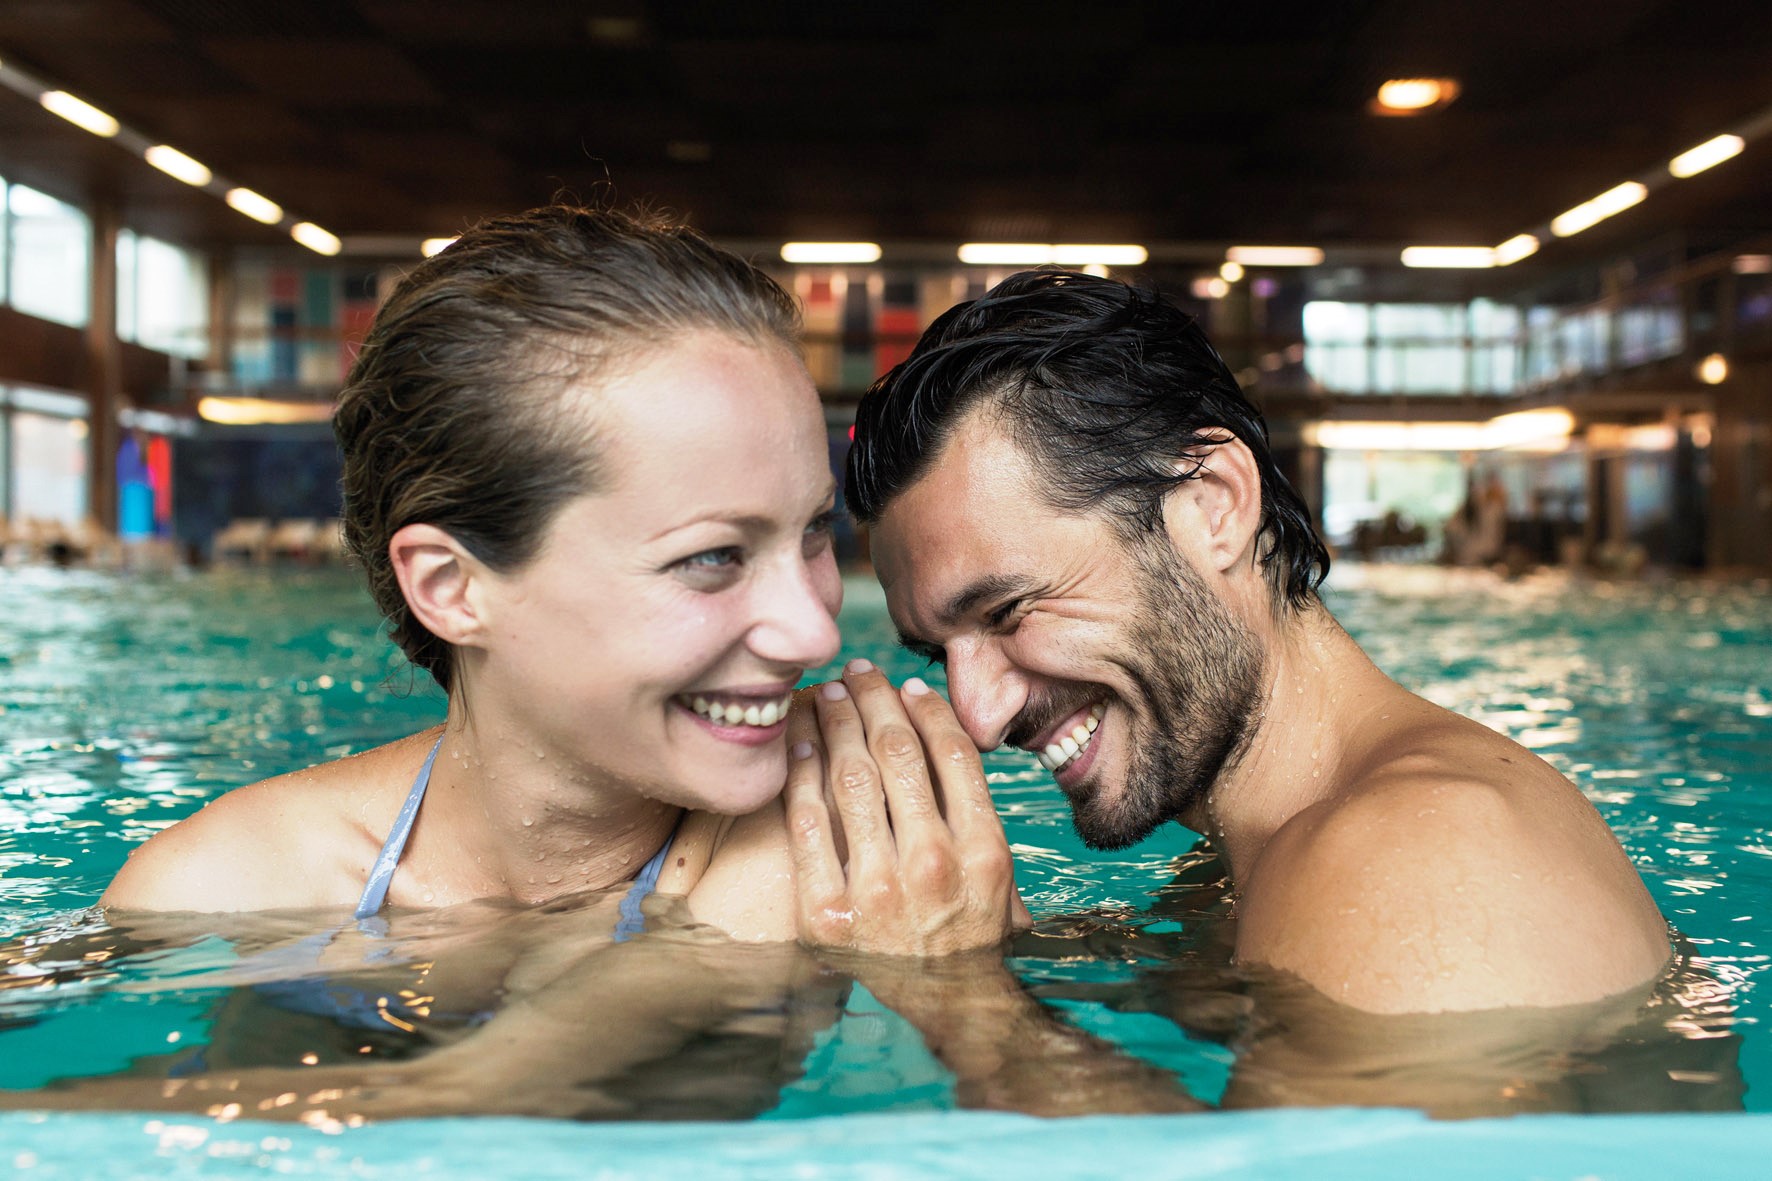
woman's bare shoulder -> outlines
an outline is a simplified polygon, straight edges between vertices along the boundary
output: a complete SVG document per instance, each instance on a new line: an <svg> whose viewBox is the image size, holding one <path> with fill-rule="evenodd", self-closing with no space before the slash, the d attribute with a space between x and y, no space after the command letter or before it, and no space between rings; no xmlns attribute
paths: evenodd
<svg viewBox="0 0 1772 1181"><path fill-rule="evenodd" d="M234 789L135 849L99 901L114 910L224 912L343 905L353 902L399 805L400 779L411 775L436 733L431 731L356 755Z"/></svg>
<svg viewBox="0 0 1772 1181"><path fill-rule="evenodd" d="M690 856L706 842L706 866L687 889L690 912L700 921L720 928L734 939L749 942L789 941L797 937L793 867L782 803L777 798L750 814L733 818L693 812L685 822L682 835L693 839Z"/></svg>

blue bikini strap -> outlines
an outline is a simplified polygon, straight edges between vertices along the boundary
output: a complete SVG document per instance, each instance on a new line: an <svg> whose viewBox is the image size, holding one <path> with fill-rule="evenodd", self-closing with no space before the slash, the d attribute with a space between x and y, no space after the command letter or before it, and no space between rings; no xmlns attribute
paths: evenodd
<svg viewBox="0 0 1772 1181"><path fill-rule="evenodd" d="M441 735L423 763L373 867L353 916L360 921L376 918L385 903L388 889L413 827L443 740ZM643 931L646 924L640 902L654 892L676 833L674 828L664 844L642 868L633 885L621 901L614 936L616 941L622 942Z"/></svg>
<svg viewBox="0 0 1772 1181"><path fill-rule="evenodd" d="M663 845L642 868L633 885L621 901L619 908L619 919L614 931L614 942L624 942L645 930L645 918L641 909L641 902L655 890L665 861L674 842L677 828L673 829Z"/></svg>
<svg viewBox="0 0 1772 1181"><path fill-rule="evenodd" d="M441 735L424 761L376 860L354 914L355 919L362 920L375 916L383 907L391 880L404 850L426 791L433 767L443 740Z"/></svg>

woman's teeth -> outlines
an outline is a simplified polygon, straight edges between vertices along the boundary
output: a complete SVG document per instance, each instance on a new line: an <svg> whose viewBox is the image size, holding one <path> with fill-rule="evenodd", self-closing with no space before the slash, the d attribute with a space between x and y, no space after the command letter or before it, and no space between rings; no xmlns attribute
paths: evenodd
<svg viewBox="0 0 1772 1181"><path fill-rule="evenodd" d="M716 725L766 727L774 725L788 714L792 698L790 693L778 699L760 703L754 699L745 700L729 699L725 701L711 700L702 695L680 696L677 700Z"/></svg>
<svg viewBox="0 0 1772 1181"><path fill-rule="evenodd" d="M1057 741L1049 745L1042 751L1036 752L1036 758L1047 771L1057 771L1077 758L1091 743L1100 723L1103 707L1099 702L1090 708L1084 720Z"/></svg>

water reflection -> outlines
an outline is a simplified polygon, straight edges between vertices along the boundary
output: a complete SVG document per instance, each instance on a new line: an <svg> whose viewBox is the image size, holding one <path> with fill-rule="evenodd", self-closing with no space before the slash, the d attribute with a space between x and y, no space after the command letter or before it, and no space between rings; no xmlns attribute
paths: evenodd
<svg viewBox="0 0 1772 1181"><path fill-rule="evenodd" d="M134 844L234 785L376 744L434 721L441 702L389 684L390 651L353 579L295 571L123 582L73 572L0 571L9 616L0 661L0 936L34 932L0 954L0 1083L25 1093L63 1076L62 1101L261 1113L341 1118L417 1104L445 1110L640 1116L795 1114L999 1104L1037 1109L1178 1109L1275 1103L1404 1102L1455 1115L1485 1111L1727 1108L1772 1092L1761 943L1772 899L1772 595L1754 587L1629 585L1376 570L1331 591L1332 606L1379 664L1407 686L1517 738L1574 779L1612 825L1664 910L1690 938L1690 960L1655 993L1603 1011L1489 1015L1480 1019L1368 1018L1229 963L1230 905L1217 864L1174 828L1123 854L1084 850L1051 778L1014 751L991 755L986 768L1016 851L1019 883L1041 926L1015 946L1008 979L985 968L914 973L731 948L687 928L643 946L632 972L589 934L598 900L533 919L475 909L398 926L381 943L342 935L297 973L252 957L311 935L319 916L267 916L258 929L111 930L85 910ZM938 1027L955 1055L968 1035L1010 1023L1006 1044L1041 1051L941 1061L902 1007L937 1029L919 981L967 1028ZM374 1036L340 1016L296 1011L265 983L316 979L368 998ZM896 677L931 672L895 649L886 617L859 597L844 621L849 653L866 652ZM526 1078L472 1071L501 1035L526 1055ZM302 1090L256 1072L342 1072ZM364 1105L307 1104L306 1096L341 1088Z"/></svg>

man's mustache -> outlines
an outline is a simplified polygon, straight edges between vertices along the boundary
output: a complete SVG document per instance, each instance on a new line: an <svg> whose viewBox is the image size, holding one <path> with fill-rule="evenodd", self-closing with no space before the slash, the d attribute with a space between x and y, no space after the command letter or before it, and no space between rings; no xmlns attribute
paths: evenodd
<svg viewBox="0 0 1772 1181"><path fill-rule="evenodd" d="M1012 721L1004 737L1005 744L1027 750L1036 739L1060 721L1088 705L1099 697L1100 692L1078 687L1031 693L1028 701Z"/></svg>

